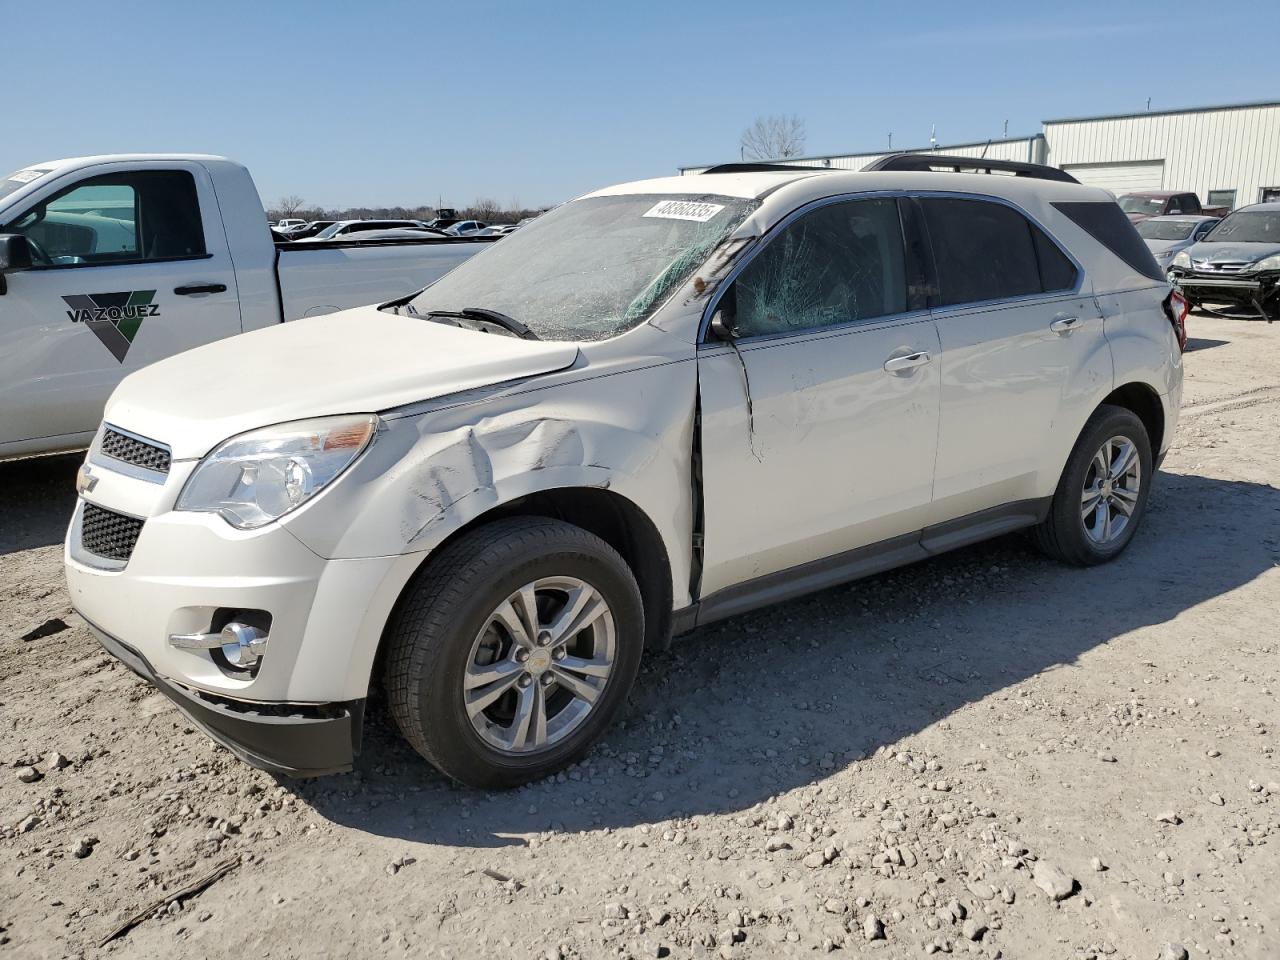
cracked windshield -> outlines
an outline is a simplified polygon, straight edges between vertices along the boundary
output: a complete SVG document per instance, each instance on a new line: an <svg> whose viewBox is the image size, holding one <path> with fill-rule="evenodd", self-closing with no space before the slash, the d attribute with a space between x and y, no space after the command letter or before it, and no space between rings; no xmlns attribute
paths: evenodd
<svg viewBox="0 0 1280 960"><path fill-rule="evenodd" d="M644 194L585 198L553 210L452 271L409 303L418 314L451 313L475 309L501 312L523 324L543 340L603 340L638 325L709 256L712 250L757 206L757 201L723 196Z"/></svg>

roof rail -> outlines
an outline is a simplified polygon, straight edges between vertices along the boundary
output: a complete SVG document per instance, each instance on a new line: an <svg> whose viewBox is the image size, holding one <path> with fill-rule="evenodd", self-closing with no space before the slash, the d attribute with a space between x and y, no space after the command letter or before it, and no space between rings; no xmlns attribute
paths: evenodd
<svg viewBox="0 0 1280 960"><path fill-rule="evenodd" d="M1067 172L1050 166L1025 162L979 158L931 153L902 153L885 156L863 167L863 172L880 171L934 171L990 173L994 171L1008 172L1017 176L1075 183L1080 182Z"/></svg>
<svg viewBox="0 0 1280 960"><path fill-rule="evenodd" d="M823 166L805 166L781 163L759 162L735 162L715 165L702 171L703 174L773 172L812 171L829 172L831 168Z"/></svg>

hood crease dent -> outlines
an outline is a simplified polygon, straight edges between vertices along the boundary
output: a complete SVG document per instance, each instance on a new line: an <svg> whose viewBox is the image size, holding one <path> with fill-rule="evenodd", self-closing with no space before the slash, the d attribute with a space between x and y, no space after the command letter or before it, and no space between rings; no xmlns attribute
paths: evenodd
<svg viewBox="0 0 1280 960"><path fill-rule="evenodd" d="M475 331L365 307L289 323L229 338L155 363L126 378L108 401L105 419L112 424L169 445L175 460L200 458L224 440L247 431L292 420L342 414L376 412L465 391L567 369L578 361L577 343L533 341Z"/></svg>

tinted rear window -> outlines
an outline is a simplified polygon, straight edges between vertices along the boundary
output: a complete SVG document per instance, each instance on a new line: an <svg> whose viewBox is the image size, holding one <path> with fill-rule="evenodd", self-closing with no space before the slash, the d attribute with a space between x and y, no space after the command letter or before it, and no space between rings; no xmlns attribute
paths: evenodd
<svg viewBox="0 0 1280 960"><path fill-rule="evenodd" d="M1104 201L1072 201L1068 202L1053 202L1053 206L1069 218L1133 269L1154 280L1166 280L1164 273L1126 215L1116 203Z"/></svg>
<svg viewBox="0 0 1280 960"><path fill-rule="evenodd" d="M1042 291L1039 266L1029 223L1020 213L1004 205L986 201L963 199L923 198L921 202L925 213L938 275L942 306L1038 294Z"/></svg>

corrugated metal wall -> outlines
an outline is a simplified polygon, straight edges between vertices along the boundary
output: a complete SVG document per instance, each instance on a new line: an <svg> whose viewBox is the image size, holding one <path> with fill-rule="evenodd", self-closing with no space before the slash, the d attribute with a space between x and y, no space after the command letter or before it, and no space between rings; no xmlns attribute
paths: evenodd
<svg viewBox="0 0 1280 960"><path fill-rule="evenodd" d="M1163 189L1191 190L1205 203L1211 190L1237 190L1236 206L1260 201L1262 188L1280 187L1280 104L1113 118L1044 123L1044 131L1049 147L1048 163L1059 166L1164 160Z"/></svg>
<svg viewBox="0 0 1280 960"><path fill-rule="evenodd" d="M967 144L955 146L939 146L935 152L972 157L984 157L988 159L1026 161L1030 159L1031 141L1035 138L1021 138L1017 139ZM826 165L832 168L856 171L885 156L890 155L890 150L880 153L835 155L824 157L797 158L785 161L772 161L789 165L814 166ZM700 173L709 167L701 166L681 168L681 173L687 175ZM904 152L916 153L931 152L927 148L905 151L891 151L895 153Z"/></svg>

